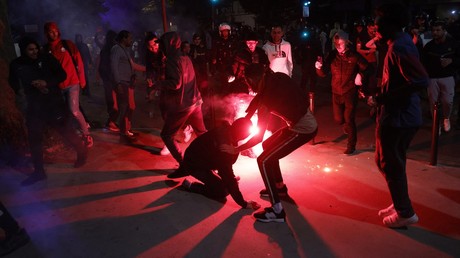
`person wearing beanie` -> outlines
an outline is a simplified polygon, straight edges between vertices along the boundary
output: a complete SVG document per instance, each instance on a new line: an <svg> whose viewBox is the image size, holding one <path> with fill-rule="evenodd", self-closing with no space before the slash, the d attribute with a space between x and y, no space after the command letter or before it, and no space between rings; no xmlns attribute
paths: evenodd
<svg viewBox="0 0 460 258"><path fill-rule="evenodd" d="M77 159L74 166L79 168L85 164L87 157L87 149L86 147L68 122L69 112L65 105L62 90L57 86L65 80L66 74L59 62L54 56L48 53L39 53L39 44L33 39L25 37L20 40L19 45L21 52L21 56L11 62L10 66L9 83L17 95L23 90L27 100L26 116L26 122L29 144L34 171L30 176L21 183L24 186L30 185L36 182L47 178L44 168L43 151L43 137L47 125L55 129L61 135L64 140L70 144L77 153Z"/></svg>
<svg viewBox="0 0 460 258"><path fill-rule="evenodd" d="M89 126L80 109L80 104L79 100L80 94L80 89L85 88L86 84L83 61L80 53L76 45L71 40L62 40L60 31L57 23L51 21L44 24L44 32L48 42L44 46L43 50L52 54L60 63L67 75L66 79L58 85L64 94L70 111L72 115L77 122L82 133L82 137L87 147L93 147L93 139L89 132Z"/></svg>

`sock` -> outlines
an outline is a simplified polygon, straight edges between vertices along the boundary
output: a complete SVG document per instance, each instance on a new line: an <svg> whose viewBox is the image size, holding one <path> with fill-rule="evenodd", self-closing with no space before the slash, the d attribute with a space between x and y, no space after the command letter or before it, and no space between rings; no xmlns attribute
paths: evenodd
<svg viewBox="0 0 460 258"><path fill-rule="evenodd" d="M279 203L275 203L272 207L275 213L280 214L283 209L281 202L277 202Z"/></svg>

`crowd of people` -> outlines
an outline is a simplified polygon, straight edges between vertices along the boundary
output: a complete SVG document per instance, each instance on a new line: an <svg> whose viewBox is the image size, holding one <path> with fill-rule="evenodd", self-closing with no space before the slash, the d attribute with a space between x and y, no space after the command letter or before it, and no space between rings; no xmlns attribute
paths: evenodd
<svg viewBox="0 0 460 258"><path fill-rule="evenodd" d="M167 32L160 36L148 31L143 41L134 43L132 34L126 30L118 32L111 30L95 38L100 49L97 60L90 57L90 53L80 34L75 35L75 43L61 38L58 24L49 21L43 28L48 42L41 47L36 40L25 36L19 43L22 56L11 62L9 83L18 95L25 94L26 104L24 110L34 171L21 185L30 185L47 178L43 162L43 136L46 125L54 127L77 152L75 167L84 166L90 149L94 144L90 128L79 100L80 93L91 95L87 70L97 70L103 84L107 109L106 132L119 134L121 144L131 144L137 141L137 132L132 130L132 118L136 107L134 92L136 85L146 84L146 100L151 110L159 108L164 123L160 134L164 144L161 155L171 154L180 167L167 177L173 179L191 175L202 182L194 182L184 179L182 187L220 201L230 194L241 207L257 210L261 207L257 202L244 199L232 168L239 154L262 142L263 152L256 157L265 188L259 192L261 196L269 196L272 206L253 214L256 219L263 222L284 222L286 216L279 198L288 194L278 161L314 138L319 127L313 114L310 99L314 94L318 76L331 76L333 117L342 127L348 139L344 154L351 155L356 152L357 138L355 115L359 98L365 98L377 123L375 160L388 185L393 204L378 213L387 227L396 228L416 223L418 218L410 202L405 168L406 152L414 135L422 124L421 96L426 91L431 108L441 105L442 123L439 131L450 132L455 91L460 65L459 39L449 33L449 24L439 19L425 24L419 15L411 24L405 8L387 3L376 10L376 19L356 22L351 32L336 22L331 30L309 25L297 29L306 32L295 39L282 23L270 26L269 37L264 43L261 35L249 29L235 37L229 23L220 23L217 34L208 48L206 32L194 33L190 42L182 38L178 32ZM217 117L212 106L212 100L236 95L242 96L250 102L245 115L233 114L229 118ZM180 131L189 136L194 132L196 137L184 152L175 139ZM260 132L244 142L240 142L249 136L250 119L255 116ZM300 83L292 79L295 64L301 67L302 77ZM266 139L262 138L267 129L274 133ZM15 234L25 234L16 225ZM75 127L81 131L79 136L75 131Z"/></svg>

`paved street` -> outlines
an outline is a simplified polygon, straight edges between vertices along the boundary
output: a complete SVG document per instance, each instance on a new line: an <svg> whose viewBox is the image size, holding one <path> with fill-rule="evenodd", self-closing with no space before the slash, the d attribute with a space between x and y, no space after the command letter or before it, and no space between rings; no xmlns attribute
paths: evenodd
<svg viewBox="0 0 460 258"><path fill-rule="evenodd" d="M22 172L6 167L0 167L0 198L30 234L32 242L6 257L257 257L460 257L460 162L458 158L460 138L460 129L440 135L438 166L429 166L431 132L429 112L425 114L425 124L418 132L408 154L408 169L409 191L420 222L406 229L396 230L385 228L376 212L390 204L390 197L384 180L377 170L373 160L374 140L374 124L364 103L360 103L358 115L358 152L350 156L342 154L346 146L346 139L340 127L333 122L330 100L330 88L326 80L321 80L316 97L315 114L319 123L319 132L314 144L307 144L281 161L283 174L290 196L282 201L287 214L287 223L262 223L254 221L251 210L243 210L229 197L224 204L184 191L179 187L181 180L167 180L166 175L178 166L171 156L160 156L159 151L163 146L159 134L162 122L157 109L146 104L144 86L139 85L136 92L137 108L134 120L134 129L140 133L139 141L131 146L119 145L117 135L101 130L106 118L102 86L92 85L93 98L82 96L82 104L93 126L92 131L95 141L86 165L78 169L71 167L76 155L66 149L46 155L48 180L29 187L20 187L19 183L26 177ZM269 205L268 199L260 198L258 193L264 186L255 160L241 155L234 167L235 173L241 177L240 187L245 198L258 201L264 207Z"/></svg>

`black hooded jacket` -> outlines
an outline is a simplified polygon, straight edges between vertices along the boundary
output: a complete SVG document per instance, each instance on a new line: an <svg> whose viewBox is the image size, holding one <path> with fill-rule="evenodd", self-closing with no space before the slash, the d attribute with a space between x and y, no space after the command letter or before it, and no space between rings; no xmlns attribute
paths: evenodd
<svg viewBox="0 0 460 258"><path fill-rule="evenodd" d="M161 92L160 97L160 107L163 112L181 112L193 106L201 103L201 96L198 89L193 65L189 57L182 55L180 50L181 40L179 36L176 32L167 32L160 37L160 49L166 55L165 70L165 80L158 82L158 86Z"/></svg>

